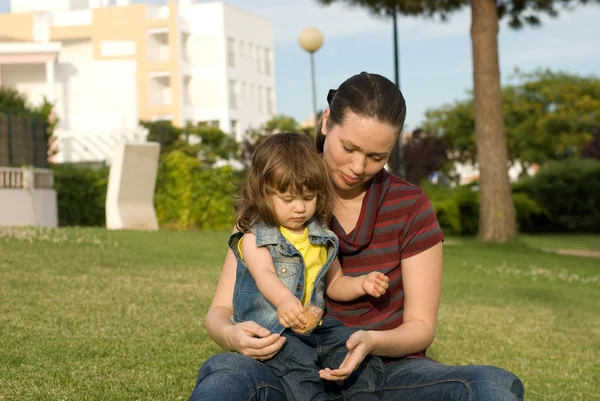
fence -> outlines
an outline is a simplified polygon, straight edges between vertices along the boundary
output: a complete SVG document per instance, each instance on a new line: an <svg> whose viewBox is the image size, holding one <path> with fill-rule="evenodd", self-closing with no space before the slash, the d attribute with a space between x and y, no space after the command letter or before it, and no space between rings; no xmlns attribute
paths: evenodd
<svg viewBox="0 0 600 401"><path fill-rule="evenodd" d="M91 163L97 163L110 164L117 144L122 143L143 143L147 142L148 129L142 127L138 127L133 129L127 129L95 131L73 131L56 128L54 132L52 149L54 154L51 158L52 163L76 163L80 164Z"/></svg>
<svg viewBox="0 0 600 401"><path fill-rule="evenodd" d="M50 189L54 188L54 178L53 171L49 169L36 168L30 167L17 168L13 167L0 167L0 189L6 188L21 189Z"/></svg>
<svg viewBox="0 0 600 401"><path fill-rule="evenodd" d="M15 167L26 166L26 165L40 168L44 168L48 167L48 147L47 122L43 120L34 117L17 115L0 111L0 166Z"/></svg>

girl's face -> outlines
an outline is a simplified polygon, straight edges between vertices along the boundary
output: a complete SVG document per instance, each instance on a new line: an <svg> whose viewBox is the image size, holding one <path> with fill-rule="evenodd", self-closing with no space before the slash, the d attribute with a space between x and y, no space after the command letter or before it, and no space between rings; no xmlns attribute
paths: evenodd
<svg viewBox="0 0 600 401"><path fill-rule="evenodd" d="M300 194L292 194L289 190L283 193L277 192L269 196L278 224L293 232L300 233L304 231L305 224L312 218L315 212L317 204L317 196L316 192L304 191Z"/></svg>
<svg viewBox="0 0 600 401"><path fill-rule="evenodd" d="M322 123L322 133L326 136L323 153L323 158L329 168L334 186L338 195L357 196L366 189L366 183L386 165L397 138L397 129L389 124L380 122L374 119L349 112L342 124L334 126L328 130L327 125L330 110L326 110Z"/></svg>

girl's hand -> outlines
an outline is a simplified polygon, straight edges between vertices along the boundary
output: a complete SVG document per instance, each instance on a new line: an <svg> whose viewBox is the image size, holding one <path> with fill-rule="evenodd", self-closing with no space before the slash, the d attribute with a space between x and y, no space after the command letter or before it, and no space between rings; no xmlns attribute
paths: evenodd
<svg viewBox="0 0 600 401"><path fill-rule="evenodd" d="M333 381L339 381L347 379L360 365L372 350L373 345L368 331L361 330L352 334L346 343L346 346L349 351L345 358L337 369L331 369L327 368L320 370L319 374L321 379Z"/></svg>
<svg viewBox="0 0 600 401"><path fill-rule="evenodd" d="M370 295L377 298L385 293L389 286L389 278L382 273L378 272L372 272L368 274L363 276L362 287L366 294Z"/></svg>
<svg viewBox="0 0 600 401"><path fill-rule="evenodd" d="M225 335L226 341L230 349L234 350L239 353L257 360L265 360L270 359L277 354L285 342L285 338L277 334L272 334L266 329L254 322L250 321L235 324L228 327Z"/></svg>
<svg viewBox="0 0 600 401"><path fill-rule="evenodd" d="M303 314L303 307L301 302L297 298L290 294L281 300L279 303L277 312L280 324L287 328L291 327L301 329L304 327L307 322Z"/></svg>

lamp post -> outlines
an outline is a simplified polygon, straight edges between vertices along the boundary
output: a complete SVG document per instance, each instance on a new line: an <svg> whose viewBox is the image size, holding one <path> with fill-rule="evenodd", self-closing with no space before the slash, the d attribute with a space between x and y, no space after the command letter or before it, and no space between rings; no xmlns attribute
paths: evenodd
<svg viewBox="0 0 600 401"><path fill-rule="evenodd" d="M390 12L392 16L393 28L394 63L394 67L395 83L400 90L399 58L398 41L397 16L397 7L394 5ZM395 157L393 169L393 173L402 178L405 178L404 159L404 153L402 140L402 136L400 136L395 147Z"/></svg>
<svg viewBox="0 0 600 401"><path fill-rule="evenodd" d="M298 40L301 47L306 51L310 53L312 87L313 107L313 111L315 130L317 133L317 116L316 93L314 58L314 53L319 50L323 43L323 35L319 30L313 27L308 27L301 32Z"/></svg>

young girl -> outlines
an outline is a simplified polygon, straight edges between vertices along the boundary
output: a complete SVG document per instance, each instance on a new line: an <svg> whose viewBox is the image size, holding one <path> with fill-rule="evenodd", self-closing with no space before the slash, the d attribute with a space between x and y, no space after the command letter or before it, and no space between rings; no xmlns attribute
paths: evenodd
<svg viewBox="0 0 600 401"><path fill-rule="evenodd" d="M292 133L281 133L268 138L256 149L252 167L243 187L243 193L236 205L236 224L240 231L230 237L229 246L238 260L233 305L233 318L234 322L254 321L274 333L281 333L287 340L280 352L265 362L281 380L289 400L327 400L324 384L320 377L341 364L347 352L345 344L349 336L356 331L343 325L335 319L326 318L318 326L325 304L324 295L341 302L354 300L365 295L379 297L385 294L388 287L388 277L378 272L355 277L343 276L337 256L338 242L336 235L325 226L332 215L332 189L325 164L307 135ZM385 379L382 361L375 357L368 357L359 369L340 386L344 399L368 399L366 394L380 394Z"/></svg>

